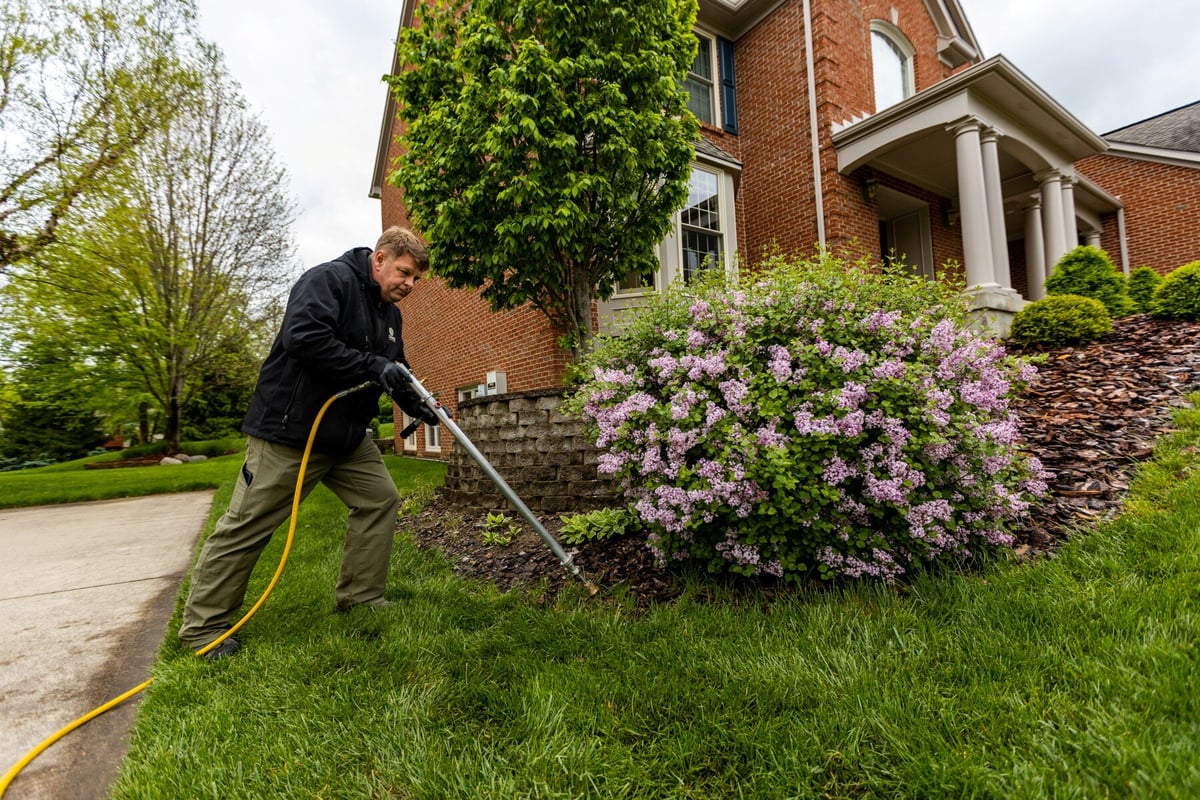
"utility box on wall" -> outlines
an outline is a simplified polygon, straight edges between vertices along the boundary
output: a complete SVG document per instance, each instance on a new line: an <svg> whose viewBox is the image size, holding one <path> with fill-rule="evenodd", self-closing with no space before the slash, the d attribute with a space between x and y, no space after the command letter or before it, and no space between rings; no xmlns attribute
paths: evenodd
<svg viewBox="0 0 1200 800"><path fill-rule="evenodd" d="M507 377L506 372L500 371L488 371L486 374L486 394L490 395L507 394Z"/></svg>

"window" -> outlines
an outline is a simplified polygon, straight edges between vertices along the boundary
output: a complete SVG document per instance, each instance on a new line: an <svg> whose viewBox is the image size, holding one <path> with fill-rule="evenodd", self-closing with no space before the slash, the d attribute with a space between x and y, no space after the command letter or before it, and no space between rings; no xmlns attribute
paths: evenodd
<svg viewBox="0 0 1200 800"><path fill-rule="evenodd" d="M715 76L714 67L715 60L713 52L714 40L710 37L697 33L699 44L696 58L684 82L684 87L689 93L688 107L702 123L716 124Z"/></svg>
<svg viewBox="0 0 1200 800"><path fill-rule="evenodd" d="M652 275L635 277L619 285L611 298L598 302L600 330L606 333L619 332L644 305L646 296L679 280L688 280L702 269L733 270L732 255L736 249L737 235L734 210L735 196L735 173L722 168L721 164L707 161L693 162L686 204L678 214L672 229L657 248L661 267Z"/></svg>
<svg viewBox="0 0 1200 800"><path fill-rule="evenodd" d="M424 424L425 438L425 442L426 450L433 451L440 451L441 425L435 426Z"/></svg>
<svg viewBox="0 0 1200 800"><path fill-rule="evenodd" d="M689 280L700 270L724 265L724 243L718 174L698 167L692 171L687 204L680 213L680 236L682 252L682 267L685 280Z"/></svg>
<svg viewBox="0 0 1200 800"><path fill-rule="evenodd" d="M904 35L892 25L876 20L871 26L872 62L876 112L889 107L913 95L915 91L913 72L913 58L915 51Z"/></svg>

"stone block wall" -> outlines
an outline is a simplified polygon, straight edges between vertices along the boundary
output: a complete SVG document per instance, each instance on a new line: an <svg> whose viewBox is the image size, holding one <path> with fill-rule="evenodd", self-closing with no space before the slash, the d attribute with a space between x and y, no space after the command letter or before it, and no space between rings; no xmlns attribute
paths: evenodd
<svg viewBox="0 0 1200 800"><path fill-rule="evenodd" d="M616 497L615 484L595 471L599 452L586 438L582 421L561 413L562 393L559 389L523 391L460 401L455 422L510 487L534 513L551 514L579 512L613 505ZM451 452L443 493L446 499L466 510L511 513L511 505L462 445L455 444ZM452 435L444 431L443 441Z"/></svg>

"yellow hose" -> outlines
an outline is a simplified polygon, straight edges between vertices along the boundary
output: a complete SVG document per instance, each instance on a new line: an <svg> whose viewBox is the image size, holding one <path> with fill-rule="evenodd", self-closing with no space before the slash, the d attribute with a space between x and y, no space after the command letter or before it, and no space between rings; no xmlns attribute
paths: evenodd
<svg viewBox="0 0 1200 800"><path fill-rule="evenodd" d="M304 476L318 427L328 407L335 401L354 390L350 390L331 396L320 409L312 426L301 461L292 505L291 520L281 558L275 573L259 599L235 625L215 640L194 652L198 656L203 655L216 647L242 627L261 607L276 585L286 564L296 529L298 512L302 497ZM8 770L0 782L0 798L18 774L39 755L64 736L142 691L154 681L152 677L146 681L85 714L59 730L41 742Z"/></svg>

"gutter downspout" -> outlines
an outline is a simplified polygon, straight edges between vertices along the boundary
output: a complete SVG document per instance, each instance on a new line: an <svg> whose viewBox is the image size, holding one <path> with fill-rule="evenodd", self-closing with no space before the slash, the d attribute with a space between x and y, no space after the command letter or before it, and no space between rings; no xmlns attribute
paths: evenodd
<svg viewBox="0 0 1200 800"><path fill-rule="evenodd" d="M815 80L815 70L811 24L811 9L810 0L804 0L803 5L806 60L812 154L814 173L814 184L818 245L821 250L825 249L826 242L820 155L820 144L818 132L817 103Z"/></svg>

